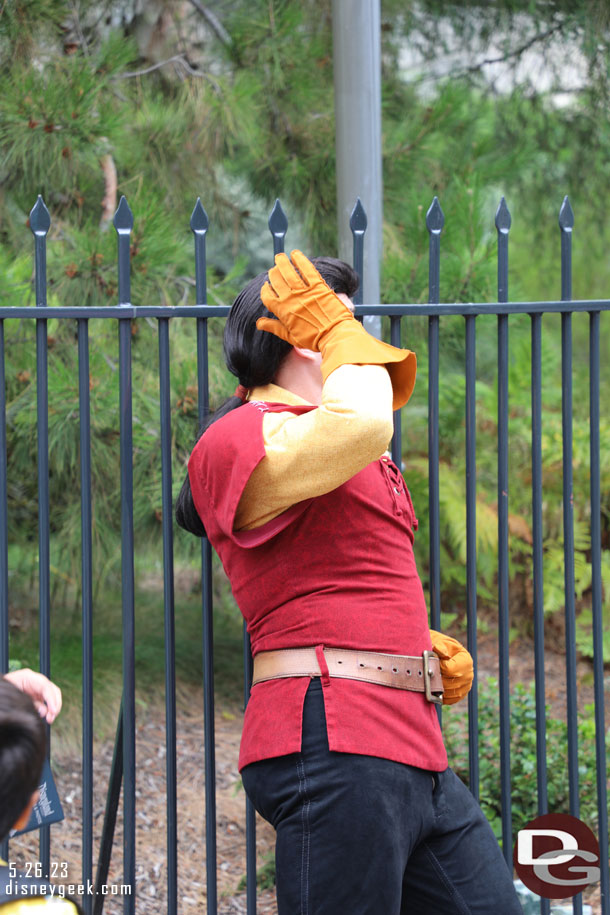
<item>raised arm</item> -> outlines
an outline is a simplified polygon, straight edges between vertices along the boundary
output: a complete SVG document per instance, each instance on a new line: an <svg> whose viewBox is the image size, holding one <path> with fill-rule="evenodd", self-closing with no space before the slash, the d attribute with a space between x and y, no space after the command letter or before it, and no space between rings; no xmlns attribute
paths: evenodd
<svg viewBox="0 0 610 915"><path fill-rule="evenodd" d="M236 530L260 527L295 503L330 492L384 453L392 434L392 411L405 403L413 389L416 367L415 354L385 344L367 333L344 302L329 287L310 261L300 251L293 251L290 259L284 254L279 255L260 294L264 304L278 318L259 318L257 328L274 334L294 346L321 354L322 399L318 409L305 414L271 413L264 416L263 433L266 456L253 473L242 496L236 517Z"/></svg>
<svg viewBox="0 0 610 915"><path fill-rule="evenodd" d="M242 495L236 515L235 526L236 530L246 530L262 526L295 503L332 491L384 453L392 435L392 387L387 370L380 365L342 365L329 376L323 387L321 405L316 409L302 415L286 412L265 414L263 421L263 436L266 456L254 470Z"/></svg>

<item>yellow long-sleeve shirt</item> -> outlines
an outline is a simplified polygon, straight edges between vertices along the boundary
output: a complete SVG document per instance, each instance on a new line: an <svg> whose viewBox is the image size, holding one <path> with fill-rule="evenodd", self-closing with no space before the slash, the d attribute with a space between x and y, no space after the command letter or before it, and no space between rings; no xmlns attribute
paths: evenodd
<svg viewBox="0 0 610 915"><path fill-rule="evenodd" d="M321 406L300 416L290 412L265 413L262 426L265 456L253 472L245 488L236 513L235 530L250 530L261 526L279 515L293 504L334 490L384 453L393 432L392 413L392 384L384 365L342 365L327 378L323 387ZM299 405L306 404L306 400L279 386L271 384L250 391L249 400Z"/></svg>

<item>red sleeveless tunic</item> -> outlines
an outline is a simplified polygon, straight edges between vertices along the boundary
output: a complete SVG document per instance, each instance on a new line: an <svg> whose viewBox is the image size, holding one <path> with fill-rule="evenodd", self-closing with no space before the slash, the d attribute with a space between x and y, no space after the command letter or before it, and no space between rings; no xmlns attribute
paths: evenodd
<svg viewBox="0 0 610 915"><path fill-rule="evenodd" d="M317 407L249 402L212 424L196 445L187 465L194 502L211 542L220 557L250 634L253 653L273 649L322 646L419 656L431 646L425 601L413 554L413 532L417 527L409 492L398 469L387 456L376 460L331 493L298 503L262 527L237 533L233 528L237 507L248 479L265 454L261 422L266 411L302 413ZM372 755L435 771L446 769L447 759L435 707L420 694L363 682L322 677L330 750ZM283 678L254 685L246 711L238 768L258 760L300 751L302 710L309 678Z"/></svg>

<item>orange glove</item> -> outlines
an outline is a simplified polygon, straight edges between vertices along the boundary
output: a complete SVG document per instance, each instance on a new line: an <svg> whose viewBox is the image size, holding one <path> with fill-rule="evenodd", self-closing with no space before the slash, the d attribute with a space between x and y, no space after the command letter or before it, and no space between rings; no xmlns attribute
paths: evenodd
<svg viewBox="0 0 610 915"><path fill-rule="evenodd" d="M390 375L393 387L393 409L398 409L406 403L410 396L415 382L416 358L413 352L396 348L382 342L368 334L346 306L329 287L313 265L299 250L293 250L290 260L286 254L276 255L274 268L269 271L269 281L262 286L261 295L262 302L279 320L263 317L257 319L257 328L274 334L294 346L321 352L323 381L342 364L372 364L385 365Z"/></svg>
<svg viewBox="0 0 610 915"><path fill-rule="evenodd" d="M439 658L444 691L443 696L443 704L451 705L461 700L470 690L474 676L472 656L457 640L436 631L430 630L433 651Z"/></svg>

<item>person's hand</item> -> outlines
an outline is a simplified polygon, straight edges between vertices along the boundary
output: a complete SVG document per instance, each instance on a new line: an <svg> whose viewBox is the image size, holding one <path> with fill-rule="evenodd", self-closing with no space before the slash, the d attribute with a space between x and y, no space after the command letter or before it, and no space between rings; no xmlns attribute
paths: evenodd
<svg viewBox="0 0 610 915"><path fill-rule="evenodd" d="M451 705L461 700L470 690L473 680L474 674L472 657L465 647L455 639L430 629L433 650L440 660L440 666L443 685L443 704Z"/></svg>
<svg viewBox="0 0 610 915"><path fill-rule="evenodd" d="M51 725L62 708L62 699L61 690L43 674L24 668L6 674L4 678L10 682L19 689L29 695L41 716Z"/></svg>
<svg viewBox="0 0 610 915"><path fill-rule="evenodd" d="M257 329L274 334L293 346L322 353L321 371L324 384L330 374L341 365L385 365L392 381L393 397L392 409L396 410L403 406L410 397L415 382L416 358L413 352L393 347L371 336L355 318L348 306L331 290L314 266L299 250L293 250L290 259L284 253L276 255L276 266L269 271L269 281L262 286L261 301L277 318L260 317L256 323Z"/></svg>
<svg viewBox="0 0 610 915"><path fill-rule="evenodd" d="M272 333L294 346L319 351L321 338L342 322L356 322L351 311L330 288L311 262L299 250L293 250L289 259L285 253L276 255L275 266L269 272L269 281L264 284L261 290L261 301L279 320L263 317L257 319L257 329Z"/></svg>

